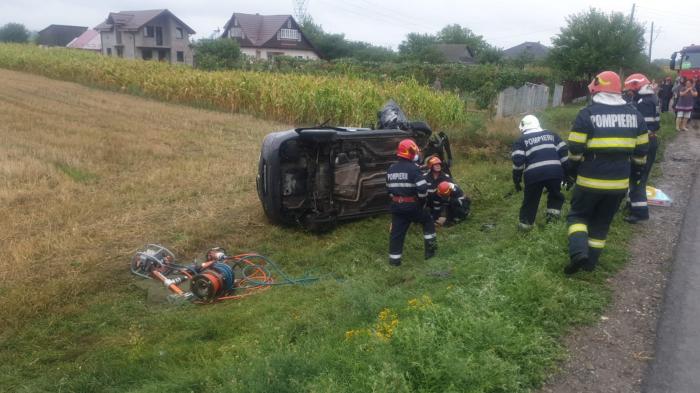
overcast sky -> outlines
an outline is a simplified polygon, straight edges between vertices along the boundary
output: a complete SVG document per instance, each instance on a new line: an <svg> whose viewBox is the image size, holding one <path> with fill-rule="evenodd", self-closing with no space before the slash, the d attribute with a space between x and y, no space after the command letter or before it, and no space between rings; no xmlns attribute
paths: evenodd
<svg viewBox="0 0 700 393"><path fill-rule="evenodd" d="M348 39L365 41L396 49L408 32L435 33L448 24L457 23L471 29L492 44L505 49L526 41L538 41L549 46L550 40L566 22L566 16L594 7L607 11L631 12L633 2L613 0L567 0L563 1L541 0L489 0L483 1L431 0L307 0L307 13L328 32L343 33ZM293 14L295 0L238 0L228 1L206 0L191 1L177 0L106 0L102 1L88 0L0 0L0 25L10 22L20 22L32 30L39 30L51 24L62 24L94 27L105 19L108 13L114 11L167 8L195 30L199 38L208 36L215 30L222 27L233 12L269 14ZM653 46L652 58L668 58L671 53L693 43L700 44L700 28L697 1L687 0L661 1L644 0L636 2L635 19L647 26L647 44L649 40L649 29L653 21L656 37Z"/></svg>

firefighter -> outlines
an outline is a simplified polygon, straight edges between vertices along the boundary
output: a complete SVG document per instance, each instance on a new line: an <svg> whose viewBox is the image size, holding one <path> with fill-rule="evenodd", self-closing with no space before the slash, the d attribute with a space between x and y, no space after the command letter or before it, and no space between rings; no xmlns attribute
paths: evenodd
<svg viewBox="0 0 700 393"><path fill-rule="evenodd" d="M522 191L521 181L524 174L524 196L519 216L519 227L526 230L532 228L535 220L542 192L546 188L548 192L546 216L548 222L559 219L565 198L561 191L561 185L565 174L564 167L568 159L568 151L566 143L556 134L550 131L542 129L538 119L532 115L527 115L520 121L519 128L522 134L513 145L512 154L513 168L512 175L516 191Z"/></svg>
<svg viewBox="0 0 700 393"><path fill-rule="evenodd" d="M588 87L592 97L592 103L579 111L569 135L569 174L576 182L573 192L570 211L567 218L570 262L563 271L567 274L572 274L581 269L591 271L595 268L604 247L610 224L626 193L631 179L635 182L639 181L645 164L649 141L646 125L642 116L635 108L627 104L621 95L621 82L618 74L612 71L604 71L596 76Z"/></svg>
<svg viewBox="0 0 700 393"><path fill-rule="evenodd" d="M444 181L448 181L451 180L450 175L443 170L442 164L442 160L437 156L433 156L428 159L428 170L425 174L425 179L428 183L428 205L432 202L435 197L435 192L437 189L437 185Z"/></svg>
<svg viewBox="0 0 700 393"><path fill-rule="evenodd" d="M471 201L455 183L448 181L443 181L438 184L435 198L434 207L432 211L433 217L437 225L444 226L449 226L465 220L468 216L470 212Z"/></svg>
<svg viewBox="0 0 700 393"><path fill-rule="evenodd" d="M397 155L400 161L391 165L386 176L387 188L391 198L390 210L392 214L392 220L389 251L389 263L393 266L400 266L405 236L411 223L414 222L422 224L423 228L425 252L425 260L433 257L437 250L437 244L434 223L430 215L424 208L428 187L428 183L425 179L418 165L420 150L414 141L410 139L404 139L398 144Z"/></svg>
<svg viewBox="0 0 700 393"><path fill-rule="evenodd" d="M649 215L646 192L646 184L652 166L655 160L658 147L658 141L655 132L659 130L660 115L657 110L655 93L650 82L647 77L642 74L636 73L631 75L626 79L624 84L625 90L633 92L635 96L633 104L643 117L649 132L649 148L646 162L641 177L638 182L631 181L629 191L629 214L623 219L630 223L635 223L649 219Z"/></svg>

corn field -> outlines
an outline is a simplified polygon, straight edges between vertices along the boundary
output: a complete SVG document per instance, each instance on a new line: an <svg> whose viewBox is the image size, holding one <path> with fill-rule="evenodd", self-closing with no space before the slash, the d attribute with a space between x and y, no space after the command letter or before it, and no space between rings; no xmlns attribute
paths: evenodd
<svg viewBox="0 0 700 393"><path fill-rule="evenodd" d="M469 115L465 110L465 103L455 94L437 92L412 80L401 82L380 82L342 76L320 76L289 74L275 74L246 71L228 71L210 72L152 61L137 61L108 57L61 48L50 49L27 45L0 44L0 67L112 90L128 92L168 102L205 107L229 112L250 114L259 117L299 125L309 125L327 121L334 125L366 126L376 121L377 110L390 98L396 100L411 120L423 120L436 130L462 130L468 127Z"/></svg>

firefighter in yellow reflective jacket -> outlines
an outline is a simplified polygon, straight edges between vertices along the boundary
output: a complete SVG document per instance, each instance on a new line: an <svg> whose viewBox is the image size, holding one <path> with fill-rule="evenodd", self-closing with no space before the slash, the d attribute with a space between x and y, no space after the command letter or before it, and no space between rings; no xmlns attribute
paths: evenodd
<svg viewBox="0 0 700 393"><path fill-rule="evenodd" d="M571 208L567 218L570 262L564 270L566 274L572 274L582 269L589 271L594 270L605 244L610 224L629 187L630 181L636 182L640 180L645 163L649 143L647 127L643 117L633 106L627 104L621 95L621 79L614 71L604 71L596 76L588 87L592 97L592 103L580 111L569 135L569 175L575 182L571 203Z"/></svg>

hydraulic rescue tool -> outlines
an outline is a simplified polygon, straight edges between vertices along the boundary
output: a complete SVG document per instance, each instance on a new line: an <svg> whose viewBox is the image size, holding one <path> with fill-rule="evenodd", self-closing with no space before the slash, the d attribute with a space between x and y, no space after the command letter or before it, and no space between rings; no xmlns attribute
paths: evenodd
<svg viewBox="0 0 700 393"><path fill-rule="evenodd" d="M303 284L318 280L317 278L305 277L298 279L290 278L271 260L261 255L252 253L229 256L223 248L218 247L210 249L206 254L206 260L201 263L196 261L187 265L177 263L174 254L166 248L157 244L148 244L134 255L131 261L131 272L143 278L159 280L166 288L172 291L175 298L183 298L198 303L209 303L224 300L239 299L255 292L268 289L273 285L286 285ZM189 280L190 283L189 291L183 290L180 286ZM272 271L281 276L281 280L277 281L272 277Z"/></svg>

